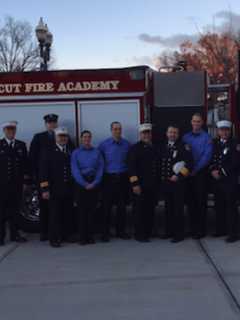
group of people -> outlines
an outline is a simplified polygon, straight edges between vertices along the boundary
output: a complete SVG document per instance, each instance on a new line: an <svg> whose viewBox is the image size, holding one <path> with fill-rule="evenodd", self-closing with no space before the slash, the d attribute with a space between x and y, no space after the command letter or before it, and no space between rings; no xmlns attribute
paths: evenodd
<svg viewBox="0 0 240 320"><path fill-rule="evenodd" d="M191 238L198 239L205 237L207 224L206 217L208 185L211 184L215 202L215 237L226 236L226 241L231 242L238 240L238 221L237 198L238 175L240 164L240 147L232 136L231 122L227 120L217 122L217 137L212 139L203 128L204 120L200 114L193 114L191 122L192 130L181 138L179 128L174 124L169 125L164 140L152 143L152 124L144 123L139 126L139 141L132 145L122 137L122 124L116 121L110 124L111 136L95 148L92 144L92 133L88 130L82 131L80 146L76 148L71 140L67 128L58 126L58 116L50 113L44 117L46 131L34 135L28 152L25 143L16 139L17 122L11 121L2 124L4 136L0 141L0 245L4 245L6 232L6 221L10 222L10 241L25 242L26 238L20 234L18 220L23 191L30 184L35 183L39 189L40 209L40 242L49 240L51 247L59 247L65 242L77 241L82 245L95 243L96 206L101 203L100 217L101 223L101 241L108 242L112 236L111 229L112 208L116 206L115 236L122 239L128 239L132 236L127 231L127 206L131 201L133 205L134 227L134 238L139 242L149 242L153 233L155 208L158 202L160 193L163 198L165 206L165 222L163 238L169 238L173 242L179 242L185 239L184 207L186 203L190 219ZM74 204L77 204L77 236L73 234L73 220Z"/></svg>

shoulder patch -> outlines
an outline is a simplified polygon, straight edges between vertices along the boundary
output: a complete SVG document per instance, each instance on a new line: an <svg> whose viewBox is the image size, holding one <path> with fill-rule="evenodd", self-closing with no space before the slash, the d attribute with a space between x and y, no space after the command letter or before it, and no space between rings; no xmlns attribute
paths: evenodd
<svg viewBox="0 0 240 320"><path fill-rule="evenodd" d="M187 151L190 151L191 150L191 146L189 144L185 144L184 146Z"/></svg>

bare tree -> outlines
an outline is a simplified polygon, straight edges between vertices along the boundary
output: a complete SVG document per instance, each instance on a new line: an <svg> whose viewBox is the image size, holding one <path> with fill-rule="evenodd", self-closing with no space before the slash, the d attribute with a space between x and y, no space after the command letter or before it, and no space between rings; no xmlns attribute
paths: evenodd
<svg viewBox="0 0 240 320"><path fill-rule="evenodd" d="M40 61L37 43L33 39L33 33L31 25L25 21L20 21L8 16L5 19L4 24L0 28L0 72L24 71L31 70L35 70L38 68Z"/></svg>

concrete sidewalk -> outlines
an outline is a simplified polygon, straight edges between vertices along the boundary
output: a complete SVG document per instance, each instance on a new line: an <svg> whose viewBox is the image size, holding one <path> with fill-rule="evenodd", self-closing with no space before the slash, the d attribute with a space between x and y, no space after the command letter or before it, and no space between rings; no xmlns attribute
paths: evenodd
<svg viewBox="0 0 240 320"><path fill-rule="evenodd" d="M136 320L193 320L203 319L208 320L234 320L240 317L225 289L195 241L190 240L177 244L172 244L164 240L156 240L150 243L143 244L133 241L115 241L105 244L100 243L83 247L76 244L57 249L51 248L47 245L34 240L20 246L4 259L0 264L0 315L3 320L38 320L42 319L95 320ZM238 256L234 262L240 266L240 260ZM239 247L238 243L234 248L236 254ZM232 257L227 248L226 249L229 255L228 260ZM209 245L218 246L210 241ZM236 286L240 287L240 281Z"/></svg>
<svg viewBox="0 0 240 320"><path fill-rule="evenodd" d="M5 245L1 247L0 245L0 264L5 258L6 260L7 256L11 254L18 246L18 245L14 243L10 243L10 242Z"/></svg>

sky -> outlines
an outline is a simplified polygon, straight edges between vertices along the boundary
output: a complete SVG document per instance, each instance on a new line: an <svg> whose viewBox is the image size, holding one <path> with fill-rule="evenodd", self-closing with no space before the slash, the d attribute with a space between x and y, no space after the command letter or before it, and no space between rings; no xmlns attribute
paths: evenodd
<svg viewBox="0 0 240 320"><path fill-rule="evenodd" d="M231 24L240 29L240 0L203 0L199 1L189 0L100 0L11 0L0 0L0 22L4 22L4 17L10 15L17 19L28 21L35 29L40 17L43 17L54 37L53 50L56 69L71 69L113 67L123 67L142 64L154 65L154 61L161 51L177 48L179 42L185 39L196 39L200 32L211 26L220 29L228 23L231 11Z"/></svg>

